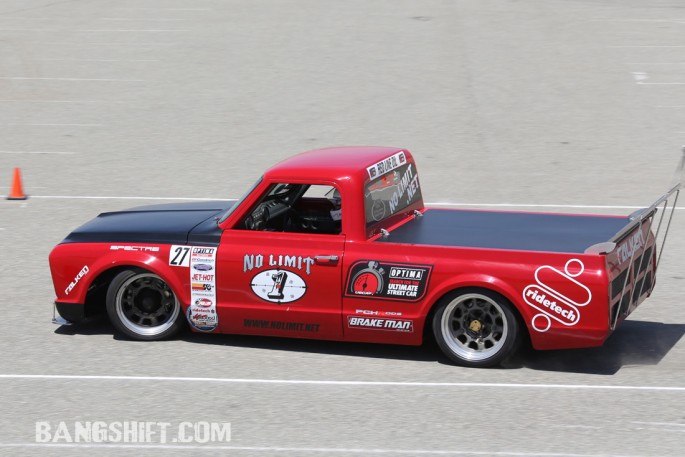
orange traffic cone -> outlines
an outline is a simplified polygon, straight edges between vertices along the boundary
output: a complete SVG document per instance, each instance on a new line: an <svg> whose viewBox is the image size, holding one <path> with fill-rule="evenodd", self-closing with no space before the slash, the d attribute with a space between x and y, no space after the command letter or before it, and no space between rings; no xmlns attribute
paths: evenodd
<svg viewBox="0 0 685 457"><path fill-rule="evenodd" d="M10 193L7 197L8 200L24 200L28 198L24 193L21 180L21 173L19 168L18 167L14 169L13 181Z"/></svg>

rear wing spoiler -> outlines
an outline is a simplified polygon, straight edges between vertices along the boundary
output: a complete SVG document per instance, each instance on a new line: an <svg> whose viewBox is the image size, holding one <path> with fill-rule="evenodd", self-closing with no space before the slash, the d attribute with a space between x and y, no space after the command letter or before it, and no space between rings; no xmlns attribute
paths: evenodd
<svg viewBox="0 0 685 457"><path fill-rule="evenodd" d="M585 253L607 254L612 252L633 233L640 237L642 233L650 234L656 221L656 228L654 235L655 260L654 269L655 274L661 258L681 188L683 187L683 173L685 165L685 145L670 188L649 207L639 210L630 215L630 222L607 242L597 244L588 248ZM629 289L628 284L631 278L636 277L645 269L653 254L644 255L648 252L640 247L639 243L632 243L628 240L630 256L630 260L621 293L619 309L611 318L611 329L615 328L622 311L626 311L633 303L637 303L643 293L643 289L648 281L639 281ZM651 287L654 283L650 281L647 287Z"/></svg>

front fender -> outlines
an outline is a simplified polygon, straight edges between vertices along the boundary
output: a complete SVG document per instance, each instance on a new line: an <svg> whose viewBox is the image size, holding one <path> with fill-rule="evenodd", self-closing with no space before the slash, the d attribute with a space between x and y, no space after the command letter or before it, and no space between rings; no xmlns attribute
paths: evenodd
<svg viewBox="0 0 685 457"><path fill-rule="evenodd" d="M154 251L130 251L112 250L110 245L96 244L67 243L59 245L52 250L49 259L57 301L64 303L85 303L87 293L91 285L102 275L115 268L130 267L145 269L160 276L169 286L176 295L181 303L189 303L189 290L184 286L180 275L169 267L168 262L170 246L163 246L141 245L140 248L158 249Z"/></svg>

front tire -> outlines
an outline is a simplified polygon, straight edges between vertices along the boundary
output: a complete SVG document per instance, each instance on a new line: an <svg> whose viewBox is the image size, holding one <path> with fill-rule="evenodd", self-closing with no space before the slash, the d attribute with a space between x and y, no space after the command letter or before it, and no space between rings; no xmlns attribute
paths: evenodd
<svg viewBox="0 0 685 457"><path fill-rule="evenodd" d="M514 353L517 347L520 332L516 317L509 302L503 297L489 290L473 288L468 288L448 295L440 301L433 318L433 331L438 344L447 357L461 366L484 368L497 365Z"/></svg>
<svg viewBox="0 0 685 457"><path fill-rule="evenodd" d="M162 278L155 274L144 270L125 270L120 273L112 280L107 291L106 304L107 312L112 323L118 331L132 339L150 341L168 338L176 334L183 326L183 315L179 301L169 286Z"/></svg>

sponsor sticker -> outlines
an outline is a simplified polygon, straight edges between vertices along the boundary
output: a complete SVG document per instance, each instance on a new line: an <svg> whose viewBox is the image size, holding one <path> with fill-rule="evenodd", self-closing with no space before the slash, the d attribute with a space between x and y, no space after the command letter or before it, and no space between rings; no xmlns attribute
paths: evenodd
<svg viewBox="0 0 685 457"><path fill-rule="evenodd" d="M401 151L367 168L367 171L371 180L375 179L382 175L391 171L405 164L406 160L405 152Z"/></svg>
<svg viewBox="0 0 685 457"><path fill-rule="evenodd" d="M215 274L216 262L216 248L212 247L180 246L172 246L170 254L170 265L189 267L189 275L191 286L191 302L187 312L187 318L191 326L202 332L213 332L218 326L218 315L216 309L216 278Z"/></svg>
<svg viewBox="0 0 685 457"><path fill-rule="evenodd" d="M83 277L87 275L89 271L89 267L85 264L82 269L76 275L72 281L66 288L64 292L66 296L67 295L72 291Z"/></svg>
<svg viewBox="0 0 685 457"><path fill-rule="evenodd" d="M179 267L188 267L190 262L190 255L189 255L191 248L190 246L178 245L172 245L170 249L169 260L169 265Z"/></svg>
<svg viewBox="0 0 685 457"><path fill-rule="evenodd" d="M319 332L320 324L316 323L290 322L255 319L244 319L243 326L247 328L254 328L276 330L287 331L310 332L314 333Z"/></svg>
<svg viewBox="0 0 685 457"><path fill-rule="evenodd" d="M266 301L280 304L294 302L304 296L307 290L307 286L304 280L297 273L280 269L271 269L256 274L252 279L250 285L255 295Z"/></svg>
<svg viewBox="0 0 685 457"><path fill-rule="evenodd" d="M348 328L356 328L391 331L409 332L413 332L413 321L411 320L363 317L353 316L348 316Z"/></svg>
<svg viewBox="0 0 685 457"><path fill-rule="evenodd" d="M116 251L120 250L125 251L148 252L159 252L161 247L153 246L140 246L118 245L112 245L109 250Z"/></svg>
<svg viewBox="0 0 685 457"><path fill-rule="evenodd" d="M592 294L588 287L576 280L584 271L584 265L580 259L571 259L565 264L563 272L551 266L546 265L538 268L535 273L535 284L528 285L523 291L523 298L528 305L540 312L533 317L531 323L535 330L542 333L546 332L551 328L552 320L567 326L574 326L579 322L581 314L579 309L589 304L592 298Z"/></svg>
<svg viewBox="0 0 685 457"><path fill-rule="evenodd" d="M405 264L385 262L370 260L363 260L353 264L349 271L345 294L347 296L359 298L384 299L413 302L421 300L425 294L432 270L432 265Z"/></svg>

